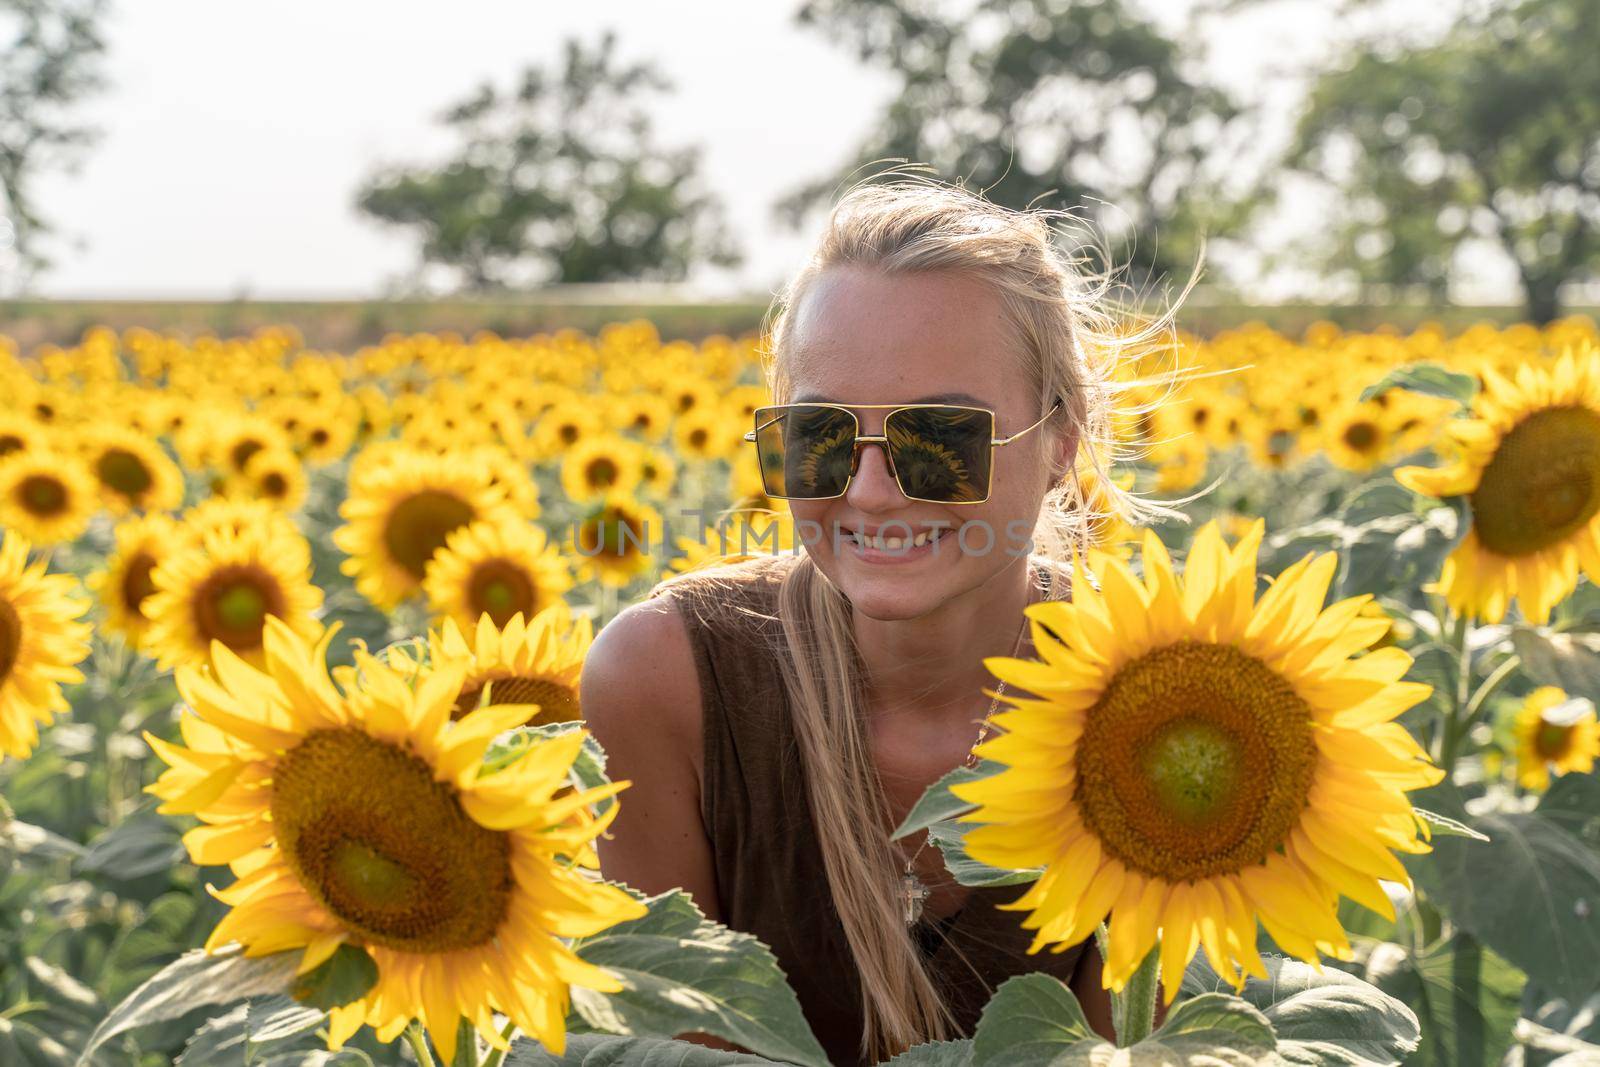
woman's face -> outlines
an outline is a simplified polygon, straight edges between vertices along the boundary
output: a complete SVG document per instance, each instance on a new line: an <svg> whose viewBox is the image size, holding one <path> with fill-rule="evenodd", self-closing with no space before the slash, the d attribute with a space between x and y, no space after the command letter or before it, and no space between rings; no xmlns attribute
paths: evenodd
<svg viewBox="0 0 1600 1067"><path fill-rule="evenodd" d="M1028 380L1005 329L999 299L984 284L948 271L895 276L857 267L841 267L820 276L797 306L789 368L793 389L789 402L831 402L846 405L939 402L989 408L996 413L996 437L1017 433L1041 417L1036 385ZM1077 442L1045 425L995 451L989 496L983 503L949 505L910 500L900 491L881 445L863 446L856 473L843 497L788 502L815 564L870 618L914 619L979 586L1025 555L1051 476L1051 464L1063 471L1073 458ZM938 536L925 546L875 549L858 543L857 533L906 538ZM884 409L854 408L862 434L883 434Z"/></svg>

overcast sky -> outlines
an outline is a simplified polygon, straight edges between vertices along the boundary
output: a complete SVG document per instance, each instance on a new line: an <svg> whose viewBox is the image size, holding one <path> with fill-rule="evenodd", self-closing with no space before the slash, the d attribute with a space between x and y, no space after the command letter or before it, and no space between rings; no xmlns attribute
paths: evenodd
<svg viewBox="0 0 1600 1067"><path fill-rule="evenodd" d="M378 165L438 160L451 144L433 117L487 79L503 87L529 62L554 69L563 40L572 34L594 43L607 26L617 31L619 63L650 59L676 86L652 104L658 146L700 145L703 183L723 200L730 229L747 256L738 271L703 270L691 279L713 292L769 292L795 267L812 234L789 232L770 221L770 205L799 183L838 168L892 95L893 79L791 21L796 0L604 0L583 4L466 0L421 6L360 0L114 0L109 31L108 90L83 110L105 133L77 174L52 174L39 186L42 210L82 247L56 243L58 265L35 286L44 295L64 297L364 297L413 265L416 247L408 234L364 220L352 207L354 189ZM1271 98L1285 121L1293 100L1274 72L1317 55L1328 20L1320 0L1269 1L1213 38L1217 77L1238 91ZM1190 0L1156 0L1145 6L1176 25Z"/></svg>

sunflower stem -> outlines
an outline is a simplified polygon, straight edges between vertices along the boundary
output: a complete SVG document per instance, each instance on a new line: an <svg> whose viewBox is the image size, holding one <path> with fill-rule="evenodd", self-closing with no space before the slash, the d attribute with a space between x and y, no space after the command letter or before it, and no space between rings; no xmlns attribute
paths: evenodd
<svg viewBox="0 0 1600 1067"><path fill-rule="evenodd" d="M1151 950L1132 975L1121 993L1113 995L1113 1017L1117 1033L1117 1045L1123 1048L1131 1047L1149 1036L1153 1027L1156 997L1158 992L1159 960L1160 951L1158 945Z"/></svg>
<svg viewBox="0 0 1600 1067"><path fill-rule="evenodd" d="M1471 625L1467 615L1456 615L1452 644L1458 658L1458 668L1456 692L1449 717L1444 724L1437 760L1438 764L1448 775L1452 774L1460 743L1467 729L1467 711L1471 697L1472 667L1470 645Z"/></svg>
<svg viewBox="0 0 1600 1067"><path fill-rule="evenodd" d="M412 1021L407 1027L404 1034L416 1057L419 1067L435 1067L435 1062L429 1049L426 1032L418 1021Z"/></svg>
<svg viewBox="0 0 1600 1067"><path fill-rule="evenodd" d="M499 1049L491 1048L481 1067L500 1067L506 1052ZM509 1020L501 1031L501 1036L509 1045L516 1030L516 1024Z"/></svg>

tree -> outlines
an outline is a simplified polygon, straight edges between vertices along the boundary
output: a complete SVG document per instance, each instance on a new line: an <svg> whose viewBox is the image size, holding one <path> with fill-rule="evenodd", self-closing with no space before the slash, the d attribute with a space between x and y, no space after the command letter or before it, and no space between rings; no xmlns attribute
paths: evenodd
<svg viewBox="0 0 1600 1067"><path fill-rule="evenodd" d="M1197 79L1190 38L1174 39L1122 0L981 0L960 13L928 0L807 0L796 19L855 49L863 61L887 67L900 81L898 93L840 171L794 190L776 209L793 226L865 163L903 157L980 188L990 200L1012 207L1067 205L1110 238L1129 244L1127 280L1136 286L1161 274L1192 270L1199 237L1232 233L1248 216L1247 204L1224 188L1233 143L1250 133L1245 111L1228 94Z"/></svg>
<svg viewBox="0 0 1600 1067"><path fill-rule="evenodd" d="M104 0L0 0L0 99L0 255L0 289L22 288L35 273L50 265L40 242L53 229L40 214L33 198L33 181L41 172L74 164L97 136L95 129L72 120L70 110L104 83L99 69L105 47L98 28L104 11ZM7 284L4 253L9 242L14 257L16 277Z"/></svg>
<svg viewBox="0 0 1600 1067"><path fill-rule="evenodd" d="M455 270L464 289L479 291L543 283L627 280L681 280L696 261L731 267L742 261L723 232L719 207L710 196L696 193L697 149L666 151L651 147L651 120L633 103L636 93L672 86L647 63L619 67L613 59L615 33L608 30L593 51L573 39L566 42L563 67L554 78L537 66L527 67L514 91L503 95L488 83L440 117L463 141L456 156L439 167L396 170L370 178L358 193L358 208L377 219L420 231L422 261Z"/></svg>
<svg viewBox="0 0 1600 1067"><path fill-rule="evenodd" d="M1529 320L1543 324L1560 315L1562 286L1594 277L1600 249L1600 70L1594 58L1600 45L1600 0L1525 0L1495 4L1464 16L1441 40L1417 46L1359 46L1341 67L1323 74L1314 86L1284 161L1289 167L1323 176L1340 192L1343 206L1324 245L1326 266L1351 273L1362 286L1422 286L1438 301L1445 297L1460 247L1487 241L1512 259L1521 281Z"/></svg>

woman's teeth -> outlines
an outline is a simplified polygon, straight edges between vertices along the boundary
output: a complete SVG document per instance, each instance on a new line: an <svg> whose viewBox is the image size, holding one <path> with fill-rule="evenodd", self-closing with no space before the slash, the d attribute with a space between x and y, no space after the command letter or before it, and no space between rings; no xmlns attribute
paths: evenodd
<svg viewBox="0 0 1600 1067"><path fill-rule="evenodd" d="M921 531L910 539L889 535L869 535L859 532L852 533L851 538L860 546L882 551L895 551L910 547L921 547L938 540L944 531Z"/></svg>

